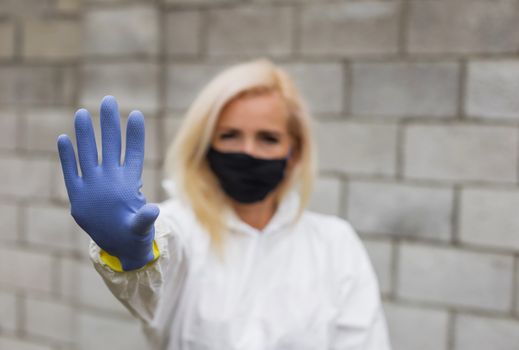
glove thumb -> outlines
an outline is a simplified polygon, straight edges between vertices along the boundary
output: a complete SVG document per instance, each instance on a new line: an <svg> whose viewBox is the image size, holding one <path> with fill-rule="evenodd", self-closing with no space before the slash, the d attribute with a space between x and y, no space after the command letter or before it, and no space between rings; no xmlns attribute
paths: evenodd
<svg viewBox="0 0 519 350"><path fill-rule="evenodd" d="M158 216L160 211L156 205L152 204L145 204L136 212L131 221L130 226L131 231L137 234L146 235Z"/></svg>

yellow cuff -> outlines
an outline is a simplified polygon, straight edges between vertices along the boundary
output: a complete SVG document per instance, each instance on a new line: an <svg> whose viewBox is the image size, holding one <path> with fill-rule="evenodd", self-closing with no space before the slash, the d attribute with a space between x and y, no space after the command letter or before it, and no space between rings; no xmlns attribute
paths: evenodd
<svg viewBox="0 0 519 350"><path fill-rule="evenodd" d="M122 265L118 257L111 255L102 249L101 248L99 255L101 261L105 264L111 269L117 272L124 272ZM159 252L158 246L155 240L153 242L153 251L154 259L145 265L148 266L152 264L157 260L160 255L160 250Z"/></svg>

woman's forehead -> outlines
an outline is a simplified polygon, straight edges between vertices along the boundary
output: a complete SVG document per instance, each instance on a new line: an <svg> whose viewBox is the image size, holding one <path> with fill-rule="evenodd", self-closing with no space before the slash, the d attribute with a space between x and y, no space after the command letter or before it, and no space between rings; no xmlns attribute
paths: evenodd
<svg viewBox="0 0 519 350"><path fill-rule="evenodd" d="M216 126L222 128L245 127L273 128L278 129L286 129L288 117L288 110L285 102L279 93L275 91L264 92L244 95L230 101L221 112Z"/></svg>

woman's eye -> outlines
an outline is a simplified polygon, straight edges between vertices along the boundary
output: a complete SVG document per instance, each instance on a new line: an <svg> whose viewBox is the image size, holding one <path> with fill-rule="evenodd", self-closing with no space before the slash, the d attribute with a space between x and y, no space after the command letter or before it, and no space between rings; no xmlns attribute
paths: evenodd
<svg viewBox="0 0 519 350"><path fill-rule="evenodd" d="M279 142L278 138L271 136L267 135L263 135L265 136L262 136L262 138L265 142L275 144L273 143L277 143Z"/></svg>
<svg viewBox="0 0 519 350"><path fill-rule="evenodd" d="M230 139L235 137L236 135L233 133L225 133L220 135L220 139L224 140L225 139Z"/></svg>

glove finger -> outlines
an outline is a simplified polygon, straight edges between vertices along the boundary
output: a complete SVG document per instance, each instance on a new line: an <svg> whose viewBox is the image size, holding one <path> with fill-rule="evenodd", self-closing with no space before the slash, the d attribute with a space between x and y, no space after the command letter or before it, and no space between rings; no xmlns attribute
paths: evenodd
<svg viewBox="0 0 519 350"><path fill-rule="evenodd" d="M120 166L121 152L121 141L120 118L117 102L114 97L108 95L103 98L100 109L101 128L102 140L102 159L103 167L111 168Z"/></svg>
<svg viewBox="0 0 519 350"><path fill-rule="evenodd" d="M64 178L66 188L70 199L70 195L76 187L77 182L79 178L76 160L72 143L70 139L67 135L63 134L58 137L57 142L58 149L60 161Z"/></svg>
<svg viewBox="0 0 519 350"><path fill-rule="evenodd" d="M145 130L144 121L144 117L140 111L134 111L130 113L127 124L126 135L125 165L127 172L139 180L142 174L144 154Z"/></svg>
<svg viewBox="0 0 519 350"><path fill-rule="evenodd" d="M159 208L155 205L151 204L146 204L141 207L133 217L130 224L130 228L132 232L143 235L147 234L149 230L157 218L160 212Z"/></svg>
<svg viewBox="0 0 519 350"><path fill-rule="evenodd" d="M94 129L93 131L92 121L88 112L86 109L80 109L76 112L75 119L75 128L77 143L79 163L83 176L89 176L98 165L98 157Z"/></svg>

